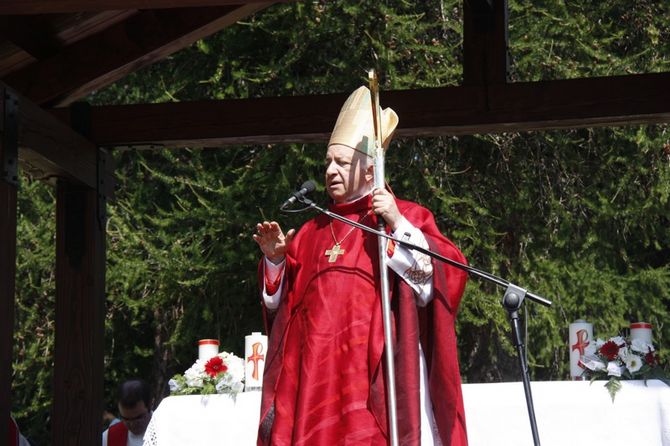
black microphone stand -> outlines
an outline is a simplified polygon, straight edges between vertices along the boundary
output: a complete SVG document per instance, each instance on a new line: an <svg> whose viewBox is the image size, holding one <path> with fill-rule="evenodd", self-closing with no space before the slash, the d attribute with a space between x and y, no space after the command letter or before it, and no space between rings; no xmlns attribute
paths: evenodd
<svg viewBox="0 0 670 446"><path fill-rule="evenodd" d="M512 331L513 341L517 351L524 388L526 401L533 439L535 446L539 446L540 444L530 384L529 372L526 360L525 347L520 329L518 312L525 298L546 306L551 306L551 301L528 291L506 280L489 273L458 262L443 256L430 250L396 238L383 232L346 218L322 208L303 196L297 199L308 207L296 210L280 209L285 212L302 212L309 209L313 209L332 218L381 237L391 240L408 249L420 252L440 261L465 271L470 274L505 288L501 304L508 313Z"/></svg>

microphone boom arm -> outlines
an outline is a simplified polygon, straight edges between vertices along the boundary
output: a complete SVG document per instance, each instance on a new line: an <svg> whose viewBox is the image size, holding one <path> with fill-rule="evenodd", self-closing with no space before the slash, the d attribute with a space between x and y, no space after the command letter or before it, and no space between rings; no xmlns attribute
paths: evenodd
<svg viewBox="0 0 670 446"><path fill-rule="evenodd" d="M301 210L314 209L330 217L373 234L393 241L411 250L418 251L444 263L448 264L499 286L506 288L512 286L517 287L513 283L487 272L456 261L443 256L430 250L399 239L386 233L357 222L338 215L320 207L308 199L303 197L300 201L304 203L307 207ZM530 292L526 290L525 297L545 306L551 306L552 302L544 297Z"/></svg>

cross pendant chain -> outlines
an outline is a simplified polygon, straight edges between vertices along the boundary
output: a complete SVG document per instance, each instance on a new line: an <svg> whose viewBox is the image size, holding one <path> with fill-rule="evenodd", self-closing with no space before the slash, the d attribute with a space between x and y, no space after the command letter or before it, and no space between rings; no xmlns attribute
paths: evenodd
<svg viewBox="0 0 670 446"><path fill-rule="evenodd" d="M330 230L334 243L333 248L326 250L324 255L328 257L328 262L333 263L337 261L339 255L344 255L345 251L344 249L341 249L341 244L344 240L348 238L356 228L354 227L350 228L348 232L344 236L339 242L336 237L334 232L332 220L330 220L329 223ZM361 223L373 212L369 211L358 221Z"/></svg>
<svg viewBox="0 0 670 446"><path fill-rule="evenodd" d="M332 248L325 251L325 255L329 257L328 260L329 263L334 263L337 259L339 255L344 255L345 251L345 250L341 249L339 243L335 243Z"/></svg>

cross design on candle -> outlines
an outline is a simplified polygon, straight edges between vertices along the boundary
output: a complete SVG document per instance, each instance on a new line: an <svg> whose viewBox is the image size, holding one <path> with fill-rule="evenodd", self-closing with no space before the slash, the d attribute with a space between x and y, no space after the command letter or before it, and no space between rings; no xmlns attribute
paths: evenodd
<svg viewBox="0 0 670 446"><path fill-rule="evenodd" d="M578 350L580 355L584 355L585 349L590 343L588 339L588 334L587 330L581 329L576 332L576 336L577 338L576 343L571 346L571 351Z"/></svg>
<svg viewBox="0 0 670 446"><path fill-rule="evenodd" d="M339 243L335 243L331 249L325 251L325 256L329 256L328 261L330 263L334 263L337 259L339 255L343 255L345 252L345 250L341 249Z"/></svg>
<svg viewBox="0 0 670 446"><path fill-rule="evenodd" d="M260 354L263 352L263 347L262 343L259 342L252 344L252 355L247 358L247 362L253 362L253 367L252 378L257 381L259 377L258 362L265 359L265 355Z"/></svg>

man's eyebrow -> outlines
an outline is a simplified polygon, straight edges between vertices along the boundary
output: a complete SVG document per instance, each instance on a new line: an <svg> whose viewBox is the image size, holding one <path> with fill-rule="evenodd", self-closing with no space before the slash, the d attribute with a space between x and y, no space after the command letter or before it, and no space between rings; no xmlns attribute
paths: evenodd
<svg viewBox="0 0 670 446"><path fill-rule="evenodd" d="M329 162L333 160L340 162L344 160L345 161L347 160L345 156L340 155L336 155L332 157L327 156L325 159L325 161Z"/></svg>

